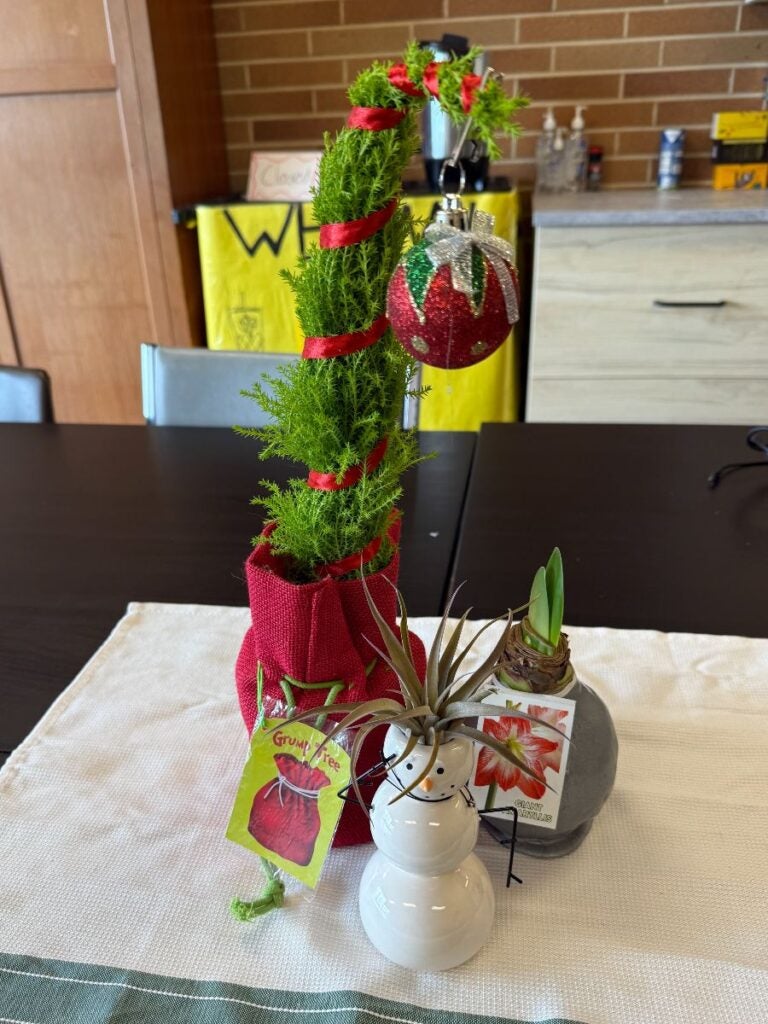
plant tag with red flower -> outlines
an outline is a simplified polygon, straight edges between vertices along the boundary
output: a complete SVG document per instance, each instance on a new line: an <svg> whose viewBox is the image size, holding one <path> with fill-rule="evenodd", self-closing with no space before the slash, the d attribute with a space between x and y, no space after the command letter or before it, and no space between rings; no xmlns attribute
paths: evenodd
<svg viewBox="0 0 768 1024"><path fill-rule="evenodd" d="M551 695L508 691L493 694L484 702L509 708L510 715L481 719L477 727L505 746L516 759L530 768L534 776L506 760L489 746L478 749L470 788L479 810L492 811L494 807L516 807L519 821L544 828L556 829L576 708L575 701ZM539 723L512 715L516 710L535 717ZM514 812L507 810L491 816L511 819ZM546 780L546 787L539 779Z"/></svg>
<svg viewBox="0 0 768 1024"><path fill-rule="evenodd" d="M326 738L323 732L304 723L270 718L253 731L249 756L245 766L226 833L227 838L258 854L311 888L316 887L345 803L339 794L350 782L350 762L348 754L336 742L328 742L317 755L318 748Z"/></svg>

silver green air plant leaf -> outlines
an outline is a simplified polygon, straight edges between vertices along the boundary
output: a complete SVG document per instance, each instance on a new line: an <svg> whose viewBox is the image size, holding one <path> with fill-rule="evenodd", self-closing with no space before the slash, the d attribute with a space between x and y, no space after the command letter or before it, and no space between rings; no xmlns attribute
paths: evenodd
<svg viewBox="0 0 768 1024"><path fill-rule="evenodd" d="M381 698L363 702L334 705L334 714L342 714L316 752L315 758L325 745L351 728L356 730L350 754L353 787L361 806L366 807L357 780L357 761L364 742L372 731L384 725L395 725L408 733L404 749L390 768L403 762L418 743L428 744L433 749L422 773L394 798L393 803L410 793L429 773L438 755L440 745L459 735L491 749L500 757L549 788L544 778L502 742L469 724L479 718L500 717L521 717L565 736L559 729L519 710L481 702L495 690L491 683L508 640L517 608L484 624L461 649L460 645L470 608L461 616L448 641L443 644L451 608L459 588L452 595L441 619L428 655L425 676L422 682L414 662L408 630L408 614L402 594L396 591L401 613L399 637L389 626L377 608L363 578L363 585L370 610L379 630L384 650L367 638L373 649L393 671L398 682L401 699ZM499 638L491 651L474 670L459 674L466 658L484 632L499 621L505 622ZM317 715L317 708L294 714L293 720L307 720Z"/></svg>

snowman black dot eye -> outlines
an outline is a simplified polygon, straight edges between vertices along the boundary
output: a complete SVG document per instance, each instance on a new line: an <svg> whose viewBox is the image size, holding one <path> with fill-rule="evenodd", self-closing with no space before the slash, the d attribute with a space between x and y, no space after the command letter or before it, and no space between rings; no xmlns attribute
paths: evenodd
<svg viewBox="0 0 768 1024"><path fill-rule="evenodd" d="M439 775L443 774L445 770L444 767L439 767L436 769L436 773Z"/></svg>
<svg viewBox="0 0 768 1024"><path fill-rule="evenodd" d="M406 764L406 770L412 770L413 766L410 762Z"/></svg>

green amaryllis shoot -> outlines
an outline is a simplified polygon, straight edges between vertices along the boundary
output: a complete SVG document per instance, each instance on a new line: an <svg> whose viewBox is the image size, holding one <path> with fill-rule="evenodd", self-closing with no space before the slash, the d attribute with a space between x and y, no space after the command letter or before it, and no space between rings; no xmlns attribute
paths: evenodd
<svg viewBox="0 0 768 1024"><path fill-rule="evenodd" d="M492 682L513 625L514 610L487 623L475 632L466 644L460 647L468 613L462 615L448 640L444 643L451 607L456 594L452 596L438 626L428 657L424 680L419 677L411 653L408 632L408 616L402 594L398 591L401 614L399 636L390 628L378 610L365 586L369 607L379 629L382 648L369 638L372 648L392 669L398 681L401 700L383 698L359 703L334 706L334 714L343 714L343 718L333 725L321 747L347 730L356 729L351 751L352 782L361 806L365 806L356 778L357 757L368 734L382 725L395 725L408 734L403 750L391 768L407 758L418 742L432 746L432 755L421 774L396 796L393 802L410 793L428 775L441 745L458 735L486 746L527 775L547 786L545 779L503 743L472 726L478 718L501 717L521 717L548 727L562 735L559 730L521 711L482 702L495 690ZM491 652L472 670L461 673L467 657L481 635L494 624L501 621L505 624ZM295 716L295 720L311 719L318 711L312 709Z"/></svg>
<svg viewBox="0 0 768 1024"><path fill-rule="evenodd" d="M516 689L541 693L556 692L564 687L573 677L567 637L562 631L564 608L564 577L562 557L559 548L555 547L546 565L539 568L535 574L531 589L527 615L510 630L498 674L501 682Z"/></svg>
<svg viewBox="0 0 768 1024"><path fill-rule="evenodd" d="M535 574L531 590L527 620L523 624L525 639L530 646L544 654L551 654L556 648L562 625L564 605L564 581L562 557L559 548L555 546L545 567L540 567Z"/></svg>

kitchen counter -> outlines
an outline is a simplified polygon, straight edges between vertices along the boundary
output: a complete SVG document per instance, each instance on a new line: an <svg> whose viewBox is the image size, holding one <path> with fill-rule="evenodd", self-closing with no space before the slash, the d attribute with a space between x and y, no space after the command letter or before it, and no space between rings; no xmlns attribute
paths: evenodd
<svg viewBox="0 0 768 1024"><path fill-rule="evenodd" d="M686 225L768 223L768 192L759 190L741 191L717 191L710 189L693 188L667 191L645 190L625 190L556 194L535 194L533 198L533 227L598 227L602 226L679 224Z"/></svg>

